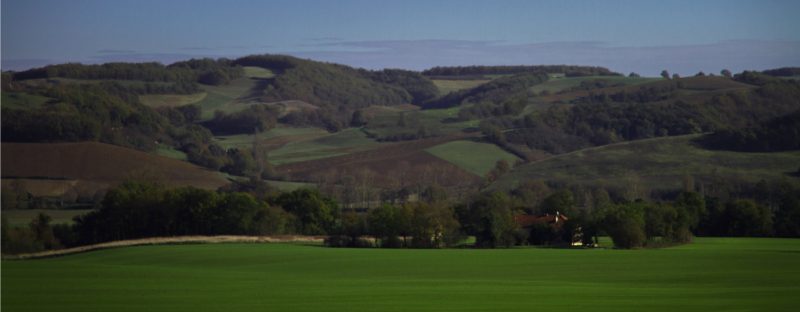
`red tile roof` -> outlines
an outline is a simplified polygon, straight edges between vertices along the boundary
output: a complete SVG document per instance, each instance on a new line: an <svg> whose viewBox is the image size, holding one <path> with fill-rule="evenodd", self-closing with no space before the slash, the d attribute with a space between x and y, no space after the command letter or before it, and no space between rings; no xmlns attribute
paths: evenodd
<svg viewBox="0 0 800 312"><path fill-rule="evenodd" d="M563 222L568 220L568 218L562 214L556 215L545 214L537 216L535 215L515 215L515 222L521 227L528 227L534 225L532 224L541 223L551 224L556 223Z"/></svg>

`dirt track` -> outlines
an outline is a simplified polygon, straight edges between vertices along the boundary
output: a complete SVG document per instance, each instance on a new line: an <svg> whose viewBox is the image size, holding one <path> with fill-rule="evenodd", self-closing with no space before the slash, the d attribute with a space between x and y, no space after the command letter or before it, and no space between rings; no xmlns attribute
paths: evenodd
<svg viewBox="0 0 800 312"><path fill-rule="evenodd" d="M239 236L227 235L223 236L195 236L161 237L116 241L71 248L16 255L3 255L2 259L18 260L54 257L103 249L132 246L147 245L170 244L182 244L191 243L195 244L208 243L274 243L297 242L307 242L320 243L324 241L325 236L295 236L291 235L281 236Z"/></svg>

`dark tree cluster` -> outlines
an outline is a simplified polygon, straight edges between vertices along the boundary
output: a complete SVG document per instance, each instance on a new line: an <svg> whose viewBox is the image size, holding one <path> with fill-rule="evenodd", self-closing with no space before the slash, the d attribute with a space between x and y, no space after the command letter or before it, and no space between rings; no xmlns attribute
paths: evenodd
<svg viewBox="0 0 800 312"><path fill-rule="evenodd" d="M267 131L271 129L275 126L279 112L273 107L266 105L251 105L246 109L239 112L228 114L221 111L216 111L213 119L203 123L203 125L216 135L250 134L250 133Z"/></svg>
<svg viewBox="0 0 800 312"><path fill-rule="evenodd" d="M666 95L659 95L661 91L671 93L671 88L662 89L642 88L639 92L623 93L585 98L570 106L554 106L542 112L518 118L511 116L494 117L484 120L497 126L509 143L526 145L531 148L544 150L554 153L561 153L592 145L603 145L620 141L699 133L728 128L737 130L741 135L734 135L723 131L711 141L722 141L723 134L735 144L753 143L742 146L768 145L776 149L780 146L794 146L793 119L789 117L774 125L776 131L763 131L764 142L755 143L755 130L746 127L774 119L797 110L797 100L800 96L800 84L792 81L773 81L753 90L729 92L712 96L703 100L696 100L689 102ZM777 136L778 132L787 134Z"/></svg>
<svg viewBox="0 0 800 312"><path fill-rule="evenodd" d="M56 65L51 65L19 72L13 74L15 80L20 80L50 78L54 78L58 77L63 78L100 80L110 79L119 80L160 81L177 81L181 80L194 81L194 72L187 70L171 69L159 63L151 62L153 63L108 63L100 65L86 65L78 63L72 63Z"/></svg>
<svg viewBox="0 0 800 312"><path fill-rule="evenodd" d="M435 67L423 71L422 74L426 76L465 76L488 75L504 75L534 72L542 72L552 74L564 74L568 77L591 76L619 76L620 74L611 71L606 68L600 67L565 65L545 65L523 66L467 66L445 67Z"/></svg>
<svg viewBox="0 0 800 312"><path fill-rule="evenodd" d="M771 76L780 77L789 77L800 76L800 67L781 67L783 68L779 68L767 70L762 71L763 74Z"/></svg>
<svg viewBox="0 0 800 312"><path fill-rule="evenodd" d="M123 89L111 88L101 85L65 85L44 90L41 94L59 100L44 105L36 109L3 109L3 141L26 142L48 142L94 140L117 145L133 147L142 150L150 150L154 148L154 141L167 139L165 131L169 126L169 122L156 112L138 102L138 97Z"/></svg>
<svg viewBox="0 0 800 312"><path fill-rule="evenodd" d="M222 58L216 60L207 58L201 59L193 59L186 61L174 63L167 67L171 69L187 69L192 71L196 76L195 80L200 83L210 85L224 85L228 84L233 80L244 76L244 69L240 66L234 65L232 60Z"/></svg>
<svg viewBox="0 0 800 312"><path fill-rule="evenodd" d="M77 218L74 228L78 235L81 244L86 244L117 240L165 236L238 234L263 235L292 232L293 217L278 207L256 199L251 195L244 193L223 193L198 189L189 187L173 189L167 189L157 184L134 182L127 182L107 192L99 210Z"/></svg>
<svg viewBox="0 0 800 312"><path fill-rule="evenodd" d="M412 103L422 103L437 96L438 94L438 89L430 79L417 72L397 69L385 69L381 71L373 71L359 70L366 76L373 80L391 85L399 86L406 90L412 97Z"/></svg>
<svg viewBox="0 0 800 312"><path fill-rule="evenodd" d="M756 127L752 127L733 129L723 129L702 137L699 141L703 146L713 149L719 149L749 152L772 152L779 151L796 150L800 149L800 110L793 113L764 122Z"/></svg>
<svg viewBox="0 0 800 312"><path fill-rule="evenodd" d="M231 60L223 59L216 60L205 58L207 59L193 59L165 66L159 63L107 63L99 65L86 65L78 63L72 63L46 66L25 71L13 73L13 80L19 80L57 78L64 78L88 80L122 80L152 82L170 82L180 86L185 90L190 89L198 89L194 82L215 85L227 84L232 80L243 76L244 72L242 68L233 64ZM157 84L146 84L147 88L156 89ZM147 92L151 93L164 93L162 92Z"/></svg>

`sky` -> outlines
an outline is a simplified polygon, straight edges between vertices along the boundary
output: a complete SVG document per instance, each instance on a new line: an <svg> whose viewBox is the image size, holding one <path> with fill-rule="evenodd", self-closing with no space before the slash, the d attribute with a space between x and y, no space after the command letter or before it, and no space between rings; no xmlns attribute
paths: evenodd
<svg viewBox="0 0 800 312"><path fill-rule="evenodd" d="M20 70L63 62L100 63L115 61L155 61L166 63L198 57L237 57L252 54L284 54L372 69L397 68L419 70L435 66L474 65L566 64L603 66L622 73L634 72L654 77L664 69L684 76L702 71L716 73L725 68L734 72L800 65L800 1L693 0L689 1L623 0L591 1L499 1L399 0L348 1L300 0L289 1L113 0L3 0L1 4L1 70Z"/></svg>

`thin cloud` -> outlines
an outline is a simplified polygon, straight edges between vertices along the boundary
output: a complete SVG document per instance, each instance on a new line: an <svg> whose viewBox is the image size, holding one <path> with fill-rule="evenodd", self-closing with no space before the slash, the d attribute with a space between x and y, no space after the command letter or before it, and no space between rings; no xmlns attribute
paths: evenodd
<svg viewBox="0 0 800 312"><path fill-rule="evenodd" d="M103 49L99 50L95 53L104 54L130 54L137 53L137 51L133 50L128 50L110 49Z"/></svg>
<svg viewBox="0 0 800 312"><path fill-rule="evenodd" d="M292 55L374 69L391 67L419 70L437 66L476 65L553 64L568 64L604 66L616 71L626 73L632 71L647 75L656 76L663 69L683 75L693 74L699 71L716 72L724 68L736 71L748 69L761 70L775 67L800 65L800 41L733 40L706 44L666 46L618 46L596 41L575 41L514 44L496 41L429 40L383 40L379 41L350 41L333 43L326 46L337 48L331 51L323 46L314 51L296 51Z"/></svg>

